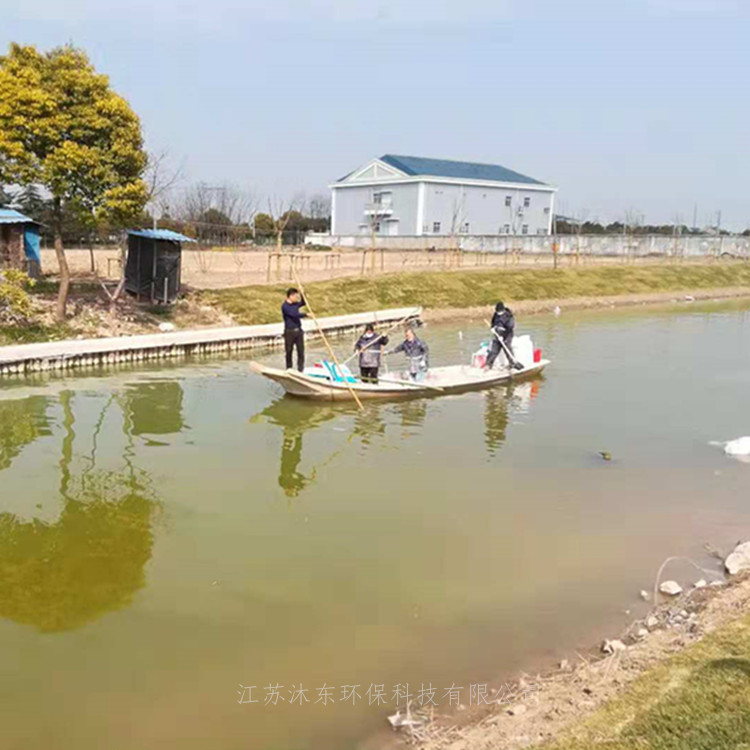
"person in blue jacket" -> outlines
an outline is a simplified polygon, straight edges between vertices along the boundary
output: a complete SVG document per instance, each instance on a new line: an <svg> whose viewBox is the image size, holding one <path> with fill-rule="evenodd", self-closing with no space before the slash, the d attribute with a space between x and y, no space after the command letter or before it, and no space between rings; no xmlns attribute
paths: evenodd
<svg viewBox="0 0 750 750"><path fill-rule="evenodd" d="M296 288L288 288L286 298L281 308L284 324L284 343L287 369L292 369L294 347L297 351L297 368L301 373L304 369L305 356L304 351L304 333L302 327L302 321L307 315L299 310L306 304L304 299Z"/></svg>
<svg viewBox="0 0 750 750"><path fill-rule="evenodd" d="M410 326L405 329L405 337L403 341L388 353L391 354L399 352L404 352L408 360L409 368L409 374L412 380L420 380L424 378L428 370L429 364L429 348L425 341L418 338Z"/></svg>

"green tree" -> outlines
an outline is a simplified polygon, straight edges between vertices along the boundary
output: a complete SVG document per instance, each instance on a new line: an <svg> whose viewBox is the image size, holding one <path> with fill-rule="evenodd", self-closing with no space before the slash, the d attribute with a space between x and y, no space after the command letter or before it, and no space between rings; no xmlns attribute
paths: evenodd
<svg viewBox="0 0 750 750"><path fill-rule="evenodd" d="M267 236L274 234L275 230L275 224L273 218L267 213L259 212L254 219L254 224L256 235Z"/></svg>
<svg viewBox="0 0 750 750"><path fill-rule="evenodd" d="M35 184L44 186L52 196L52 214L56 253L60 269L60 288L56 312L58 319L64 319L70 283L70 274L64 251L62 229L64 202L94 222L94 218L105 217L115 225L122 226L140 213L147 199L147 188L142 178L147 162L139 120L126 101L110 88L108 77L97 73L84 51L68 45L41 54L35 47L12 44L7 55L0 58L0 181L24 185Z"/></svg>
<svg viewBox="0 0 750 750"><path fill-rule="evenodd" d="M6 206L10 204L12 200L12 196L8 193L4 185L0 183L0 207Z"/></svg>

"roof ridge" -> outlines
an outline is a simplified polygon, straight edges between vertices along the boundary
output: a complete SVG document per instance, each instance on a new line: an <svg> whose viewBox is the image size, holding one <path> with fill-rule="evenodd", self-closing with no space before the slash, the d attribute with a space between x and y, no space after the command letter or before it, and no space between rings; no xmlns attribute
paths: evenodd
<svg viewBox="0 0 750 750"><path fill-rule="evenodd" d="M494 167L501 167L505 169L510 169L508 168L496 163L472 161L461 159L430 157L402 154L393 154L390 153L382 155L397 159L403 158L410 159L416 159L429 161L446 162L457 164L470 164L479 166Z"/></svg>
<svg viewBox="0 0 750 750"><path fill-rule="evenodd" d="M491 164L483 162L460 161L453 159L442 159L386 153L379 160L396 168L410 176L418 176L447 177L466 180L477 180L515 184L539 185L550 188L546 183L499 164Z"/></svg>

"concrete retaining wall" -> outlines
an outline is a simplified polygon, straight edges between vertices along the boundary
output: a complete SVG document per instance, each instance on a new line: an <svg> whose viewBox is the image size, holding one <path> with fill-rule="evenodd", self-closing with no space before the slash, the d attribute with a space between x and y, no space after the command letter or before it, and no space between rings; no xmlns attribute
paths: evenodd
<svg viewBox="0 0 750 750"><path fill-rule="evenodd" d="M0 347L0 382L7 377L27 376L31 373L98 367L115 364L219 353L278 346L283 343L283 323L265 325L167 332L155 334L94 339L59 341ZM422 308L400 308L379 311L319 318L320 325L327 334L342 334L361 329L367 322L394 323L410 317L418 317ZM309 319L303 322L304 329L312 337L317 336L317 329L313 321Z"/></svg>

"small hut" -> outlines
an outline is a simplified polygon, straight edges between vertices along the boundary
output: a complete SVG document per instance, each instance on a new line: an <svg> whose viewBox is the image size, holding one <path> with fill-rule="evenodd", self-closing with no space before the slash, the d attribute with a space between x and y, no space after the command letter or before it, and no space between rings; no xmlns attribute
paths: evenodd
<svg viewBox="0 0 750 750"><path fill-rule="evenodd" d="M128 230L128 251L125 275L125 289L136 296L139 300L145 298L154 303L173 303L179 295L181 284L181 254L183 242L195 242L190 238L171 230L161 229Z"/></svg>
<svg viewBox="0 0 750 750"><path fill-rule="evenodd" d="M38 277L40 273L40 246L39 223L13 209L0 207L0 267L8 267L26 271L33 277Z"/></svg>

